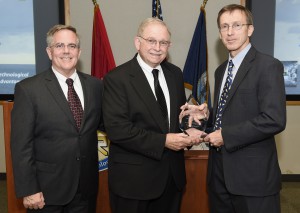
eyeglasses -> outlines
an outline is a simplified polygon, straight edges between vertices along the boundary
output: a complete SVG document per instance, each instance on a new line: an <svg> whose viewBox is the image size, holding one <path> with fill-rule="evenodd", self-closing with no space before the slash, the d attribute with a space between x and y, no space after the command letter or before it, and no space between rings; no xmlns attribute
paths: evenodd
<svg viewBox="0 0 300 213"><path fill-rule="evenodd" d="M158 45L157 44L158 42L160 46L163 47L167 47L169 46L171 42L169 41L158 41L154 39L150 39L152 38L148 39L144 38L141 36L137 36L139 37L146 41L149 45L154 46Z"/></svg>
<svg viewBox="0 0 300 213"><path fill-rule="evenodd" d="M79 45L72 43L65 45L64 43L57 43L49 47L55 47L53 48L57 50L61 50L65 49L66 45L67 47L69 50L74 50L80 47L79 46Z"/></svg>
<svg viewBox="0 0 300 213"><path fill-rule="evenodd" d="M251 24L245 24L239 23L235 23L233 24L230 26L231 25L225 24L221 25L219 28L220 31L223 32L228 31L230 27L232 27L232 30L240 30L243 26L248 25L253 25Z"/></svg>

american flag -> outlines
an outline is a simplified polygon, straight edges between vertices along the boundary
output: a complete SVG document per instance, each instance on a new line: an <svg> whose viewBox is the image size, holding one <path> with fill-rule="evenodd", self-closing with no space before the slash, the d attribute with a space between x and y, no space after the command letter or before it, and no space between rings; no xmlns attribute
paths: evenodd
<svg viewBox="0 0 300 213"><path fill-rule="evenodd" d="M153 0L152 5L152 17L156 17L162 20L163 20L162 11L160 0Z"/></svg>

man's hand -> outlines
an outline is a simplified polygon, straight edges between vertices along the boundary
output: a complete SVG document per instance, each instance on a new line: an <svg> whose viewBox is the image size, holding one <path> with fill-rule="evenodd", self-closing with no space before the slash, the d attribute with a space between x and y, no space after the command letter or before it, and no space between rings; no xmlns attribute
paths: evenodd
<svg viewBox="0 0 300 213"><path fill-rule="evenodd" d="M187 147L194 146L192 145L198 144L204 140L200 137L203 133L203 132L192 128L188 130L187 129L186 133L169 133L167 134L165 146L170 149L176 151L178 151Z"/></svg>
<svg viewBox="0 0 300 213"><path fill-rule="evenodd" d="M209 116L209 111L206 103L204 103L200 105L189 105L187 102L186 104L180 107L181 111L179 118L180 123L182 122L182 118L185 116L189 115L189 119L188 123L190 128L191 126L193 121L194 121L198 124L202 124L200 120L208 120Z"/></svg>
<svg viewBox="0 0 300 213"><path fill-rule="evenodd" d="M41 209L43 208L45 204L43 194L44 193L40 192L29 196L27 196L23 198L23 204L25 208L34 209Z"/></svg>
<svg viewBox="0 0 300 213"><path fill-rule="evenodd" d="M194 138L195 138L194 144L192 145L196 145L202 142L204 142L204 139L207 135L208 134L203 131L201 131L195 128L190 128L184 131L190 136Z"/></svg>
<svg viewBox="0 0 300 213"><path fill-rule="evenodd" d="M221 132L221 129L217 130L209 134L204 138L204 142L209 142L211 146L218 147L223 146L224 144Z"/></svg>

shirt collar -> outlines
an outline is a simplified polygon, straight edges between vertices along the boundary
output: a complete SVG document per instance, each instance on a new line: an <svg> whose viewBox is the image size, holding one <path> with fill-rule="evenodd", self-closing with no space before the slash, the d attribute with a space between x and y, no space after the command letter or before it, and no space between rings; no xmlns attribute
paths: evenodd
<svg viewBox="0 0 300 213"><path fill-rule="evenodd" d="M238 69L242 62L244 58L250 49L251 47L251 43L249 43L244 49L233 58L232 58L229 53L229 60L232 60L233 63L235 68L238 70Z"/></svg>
<svg viewBox="0 0 300 213"><path fill-rule="evenodd" d="M67 78L68 77L66 77L59 72L52 66L52 69L55 75L58 79L63 81L65 82ZM78 77L77 70L74 71L74 72L69 78L73 79L74 83L76 81Z"/></svg>
<svg viewBox="0 0 300 213"><path fill-rule="evenodd" d="M153 68L144 62L139 53L137 56L137 60L143 71L144 70L146 72L150 72L152 75L152 70L155 69L157 69L161 71L162 70L161 65L156 66L158 67Z"/></svg>

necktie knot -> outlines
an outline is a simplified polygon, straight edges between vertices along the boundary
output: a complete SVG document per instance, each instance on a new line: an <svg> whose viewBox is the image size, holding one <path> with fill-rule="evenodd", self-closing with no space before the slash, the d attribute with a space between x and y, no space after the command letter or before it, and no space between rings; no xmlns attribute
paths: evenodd
<svg viewBox="0 0 300 213"><path fill-rule="evenodd" d="M158 69L153 69L152 71L153 75L156 80L158 79L158 75L159 71Z"/></svg>
<svg viewBox="0 0 300 213"><path fill-rule="evenodd" d="M73 81L74 83L73 79L69 78L67 80L66 78L66 82L69 87L72 87L73 85Z"/></svg>
<svg viewBox="0 0 300 213"><path fill-rule="evenodd" d="M228 75L231 75L233 70L234 65L232 61L233 60L230 60L228 66Z"/></svg>

